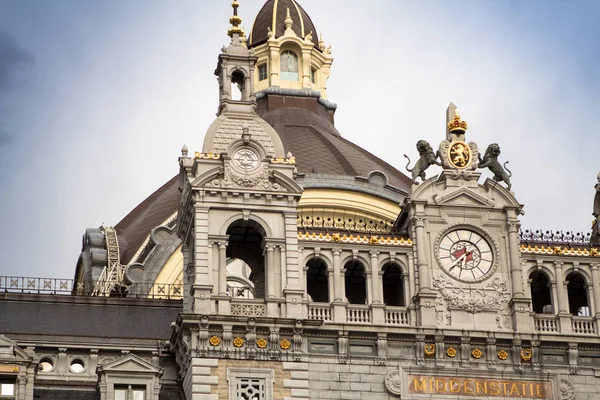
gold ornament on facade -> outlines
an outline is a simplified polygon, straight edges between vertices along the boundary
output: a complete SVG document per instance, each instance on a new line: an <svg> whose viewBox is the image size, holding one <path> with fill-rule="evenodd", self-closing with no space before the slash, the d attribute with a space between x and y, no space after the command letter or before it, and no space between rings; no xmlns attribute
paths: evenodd
<svg viewBox="0 0 600 400"><path fill-rule="evenodd" d="M271 163L278 164L296 164L296 159L297 158L293 157L286 158L282 157L271 158Z"/></svg>
<svg viewBox="0 0 600 400"><path fill-rule="evenodd" d="M288 350L291 346L291 342L289 340L285 339L284 339L280 341L280 347L284 350Z"/></svg>
<svg viewBox="0 0 600 400"><path fill-rule="evenodd" d="M532 351L529 347L528 349L522 349L521 352L521 361L527 363L531 361L532 357Z"/></svg>
<svg viewBox="0 0 600 400"><path fill-rule="evenodd" d="M447 356L451 358L452 358L456 357L457 353L457 350L455 348L451 347L449 347L446 352Z"/></svg>
<svg viewBox="0 0 600 400"><path fill-rule="evenodd" d="M430 358L434 356L436 351L436 348L434 344L425 344L424 349L424 353L426 357Z"/></svg>
<svg viewBox="0 0 600 400"><path fill-rule="evenodd" d="M597 249L578 248L574 248L555 246L556 247L548 246L526 245L522 244L520 250L523 253L535 254L558 255L578 256L591 257L597 257L599 254Z"/></svg>
<svg viewBox="0 0 600 400"><path fill-rule="evenodd" d="M268 343L266 339L262 338L259 338L256 343L257 347L261 348L262 349L266 348Z"/></svg>
<svg viewBox="0 0 600 400"><path fill-rule="evenodd" d="M335 234L331 236L331 238L334 242L338 242L341 241L341 236L339 234Z"/></svg>
<svg viewBox="0 0 600 400"><path fill-rule="evenodd" d="M195 152L195 158L198 159L213 159L217 160L221 158L220 154L216 154L211 152L209 153L205 153Z"/></svg>
<svg viewBox="0 0 600 400"><path fill-rule="evenodd" d="M590 256L597 257L599 254L599 252L597 248L593 248L591 249L590 250Z"/></svg>
<svg viewBox="0 0 600 400"><path fill-rule="evenodd" d="M559 246L555 246L553 250L553 254L558 255L562 255L563 252L561 247Z"/></svg>
<svg viewBox="0 0 600 400"><path fill-rule="evenodd" d="M453 120L448 123L447 125L449 132L454 133L463 133L468 129L468 125L466 121L461 120L458 110L455 110Z"/></svg>
<svg viewBox="0 0 600 400"><path fill-rule="evenodd" d="M370 244L370 238L367 236L361 236L332 234L334 235L319 233L306 233L298 232L298 239L303 240L326 242L338 242L358 244ZM410 238L403 238L379 237L377 241L377 245L396 246L411 247L413 243Z"/></svg>
<svg viewBox="0 0 600 400"><path fill-rule="evenodd" d="M480 359L482 357L483 353L480 349L477 348L473 350L471 354L473 358L478 359Z"/></svg>
<svg viewBox="0 0 600 400"><path fill-rule="evenodd" d="M378 244L379 242L379 240L377 236L373 236L369 239L369 243L372 244Z"/></svg>
<svg viewBox="0 0 600 400"><path fill-rule="evenodd" d="M469 146L465 142L459 141L454 141L448 148L448 159L453 166L457 168L461 169L465 168L469 166L471 161L471 150Z"/></svg>
<svg viewBox="0 0 600 400"><path fill-rule="evenodd" d="M242 338L238 337L236 337L233 341L233 345L238 348L243 346L244 344L244 340Z"/></svg>
<svg viewBox="0 0 600 400"><path fill-rule="evenodd" d="M218 346L220 344L220 340L219 337L215 336L213 336L209 339L209 343L213 346Z"/></svg>
<svg viewBox="0 0 600 400"><path fill-rule="evenodd" d="M499 350L497 354L498 359L502 360L506 360L508 357L508 352L504 350Z"/></svg>

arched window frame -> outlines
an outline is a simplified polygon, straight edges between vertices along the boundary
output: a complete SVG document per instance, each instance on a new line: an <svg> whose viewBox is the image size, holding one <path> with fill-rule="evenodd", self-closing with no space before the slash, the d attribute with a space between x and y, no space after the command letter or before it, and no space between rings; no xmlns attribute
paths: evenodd
<svg viewBox="0 0 600 400"><path fill-rule="evenodd" d="M573 305L573 300L572 296L569 292L569 286L572 280L569 277L577 275L583 280L584 285L583 289L585 294L585 298L586 306L588 309L588 315L581 315L584 316L589 316L593 315L594 311L592 304L590 300L590 287L591 277L587 273L580 269L571 268L564 272L564 278L567 300L567 305L569 313L575 316L579 316L578 312L581 307L577 307Z"/></svg>
<svg viewBox="0 0 600 400"><path fill-rule="evenodd" d="M370 293L367 276L369 272L367 268L368 264L364 260L351 258L353 259L346 260L343 264L343 281L347 300L349 304L364 305L369 304L369 297ZM347 279L348 266L354 263L358 264L362 269L363 277L364 297L364 302L360 302L352 301L349 296L349 285ZM354 291L351 292L355 295Z"/></svg>
<svg viewBox="0 0 600 400"><path fill-rule="evenodd" d="M299 81L300 77L300 58L297 52L291 49L287 48L281 51L280 56L280 79L284 81Z"/></svg>
<svg viewBox="0 0 600 400"><path fill-rule="evenodd" d="M406 293L407 290L406 285L406 274L403 265L395 261L387 261L382 264L380 268L381 280L381 292L383 301L386 306L402 307L406 307L407 302L406 299L407 294ZM397 298L398 301L392 301L386 294L386 274L390 268L395 267L398 269L399 277L399 286L400 294ZM391 303L400 303L398 304L389 304Z"/></svg>
<svg viewBox="0 0 600 400"><path fill-rule="evenodd" d="M305 276L306 292L307 296L315 302L331 302L331 297L333 294L331 293L332 285L330 281L330 269L327 260L322 257L316 256L312 256L307 258L304 264ZM316 296L311 295L312 289L309 288L309 270L314 267L308 265L313 261L320 262L322 268L324 272L325 280L325 288L327 292L327 296L323 299Z"/></svg>
<svg viewBox="0 0 600 400"><path fill-rule="evenodd" d="M556 299L554 298L555 292L553 289L554 283L553 276L550 271L542 268L532 268L529 272L527 281L532 301L532 308L534 312L546 314L556 314L557 310ZM539 308L535 306L536 299L533 292L533 282L535 274L543 274L547 278L548 284L547 290L548 292L550 304L546 304L542 306L550 305L552 310L549 312L545 313L539 310ZM538 309L536 312L536 307Z"/></svg>

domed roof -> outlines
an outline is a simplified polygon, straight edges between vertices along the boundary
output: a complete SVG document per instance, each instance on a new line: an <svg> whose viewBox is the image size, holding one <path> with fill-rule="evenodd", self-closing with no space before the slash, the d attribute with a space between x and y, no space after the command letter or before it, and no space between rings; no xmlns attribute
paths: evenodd
<svg viewBox="0 0 600 400"><path fill-rule="evenodd" d="M268 40L268 32L269 28L277 38L283 35L285 31L285 21L288 8L293 22L292 28L297 35L303 38L311 32L313 42L318 49L318 33L310 17L297 1L293 0L268 0L259 12L254 22L249 39L249 47L260 45Z"/></svg>

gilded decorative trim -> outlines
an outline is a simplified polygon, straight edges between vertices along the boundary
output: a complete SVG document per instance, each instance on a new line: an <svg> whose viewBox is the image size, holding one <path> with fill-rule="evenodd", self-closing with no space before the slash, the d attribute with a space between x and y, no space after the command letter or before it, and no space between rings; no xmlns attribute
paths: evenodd
<svg viewBox="0 0 600 400"><path fill-rule="evenodd" d="M243 346L244 344L244 340L241 338L240 337L236 337L233 341L233 344L234 346L239 348Z"/></svg>
<svg viewBox="0 0 600 400"><path fill-rule="evenodd" d="M477 348L473 350L471 354L473 358L478 359L480 359L482 357L483 353L479 348Z"/></svg>
<svg viewBox="0 0 600 400"><path fill-rule="evenodd" d="M508 352L504 350L499 350L497 354L498 359L502 360L506 360L508 357Z"/></svg>
<svg viewBox="0 0 600 400"><path fill-rule="evenodd" d="M286 350L290 349L291 345L291 342L289 340L285 339L284 339L280 341L280 345L281 349Z"/></svg>
<svg viewBox="0 0 600 400"><path fill-rule="evenodd" d="M534 246L521 244L520 249L522 253L531 254L559 255L570 256L597 257L599 256L599 252L597 248L573 248L558 246L542 246L534 245Z"/></svg>
<svg viewBox="0 0 600 400"><path fill-rule="evenodd" d="M268 343L266 339L262 338L259 338L256 343L257 347L261 348L262 349L266 348Z"/></svg>
<svg viewBox="0 0 600 400"><path fill-rule="evenodd" d="M424 349L424 353L427 358L432 358L434 355L435 357L436 348L434 344L425 344Z"/></svg>
<svg viewBox="0 0 600 400"><path fill-rule="evenodd" d="M297 158L293 157L286 158L282 157L271 158L271 163L276 164L296 164L296 159Z"/></svg>
<svg viewBox="0 0 600 400"><path fill-rule="evenodd" d="M221 158L221 155L219 154L214 153L210 152L211 153L205 153L195 152L195 159L213 159L217 160Z"/></svg>
<svg viewBox="0 0 600 400"><path fill-rule="evenodd" d="M449 347L446 352L447 356L451 358L452 358L456 357L457 353L457 350L455 348L451 347Z"/></svg>
<svg viewBox="0 0 600 400"><path fill-rule="evenodd" d="M521 361L527 363L531 361L532 357L532 352L531 348L526 348L528 349L522 349L521 352Z"/></svg>
<svg viewBox="0 0 600 400"><path fill-rule="evenodd" d="M413 243L410 238L397 238L370 236L351 235L327 234L323 235L323 233L316 234L316 233L300 233L298 235L298 239L301 240L325 242L336 242L358 244L370 244L383 245L396 246L411 247Z"/></svg>
<svg viewBox="0 0 600 400"><path fill-rule="evenodd" d="M212 336L209 340L209 343L214 347L219 345L220 343L220 338L216 336Z"/></svg>

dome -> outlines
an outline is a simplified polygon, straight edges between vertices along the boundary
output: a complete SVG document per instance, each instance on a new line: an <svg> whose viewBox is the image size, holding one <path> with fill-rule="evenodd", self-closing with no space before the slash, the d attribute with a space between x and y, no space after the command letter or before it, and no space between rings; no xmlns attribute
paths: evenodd
<svg viewBox="0 0 600 400"><path fill-rule="evenodd" d="M297 1L293 0L268 0L259 12L254 22L249 38L249 47L257 46L267 41L268 37L269 29L274 33L275 37L279 37L283 35L285 30L285 25L284 21L286 17L288 8L293 22L292 28L297 35L303 38L310 33L312 34L312 41L318 49L318 33L310 17Z"/></svg>

